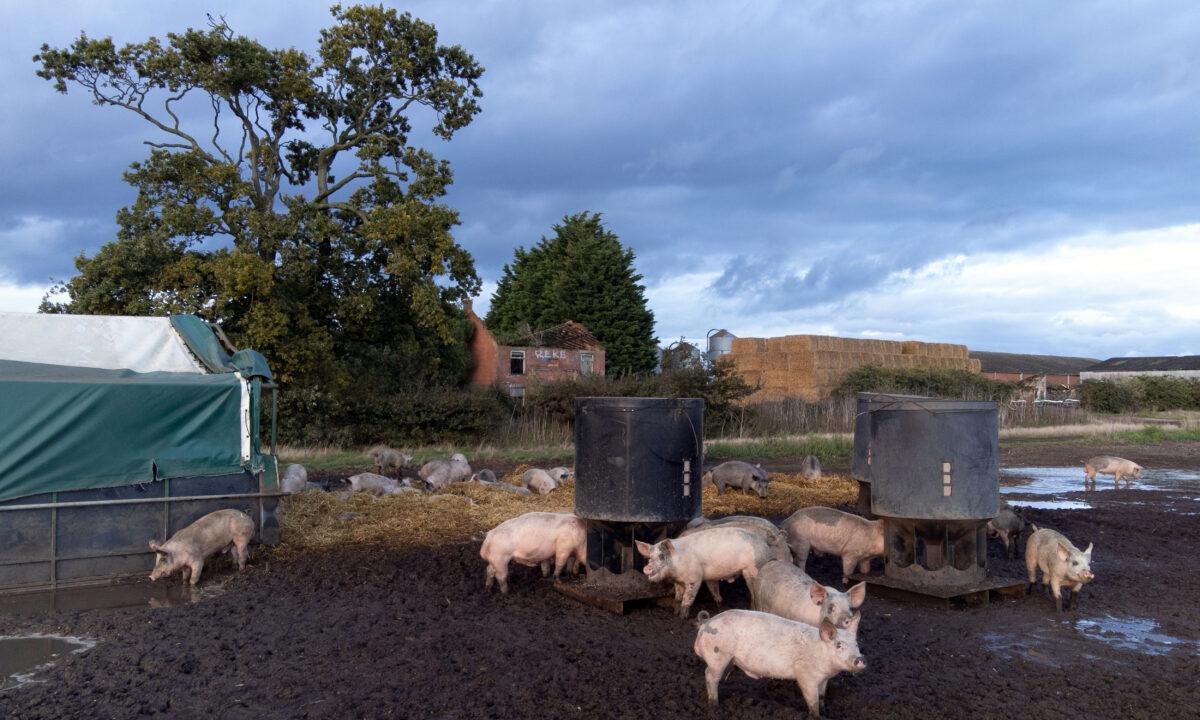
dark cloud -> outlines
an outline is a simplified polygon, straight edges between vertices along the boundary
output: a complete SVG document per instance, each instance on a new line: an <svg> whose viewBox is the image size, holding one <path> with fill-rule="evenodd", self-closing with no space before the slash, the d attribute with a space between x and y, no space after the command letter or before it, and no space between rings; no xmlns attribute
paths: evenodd
<svg viewBox="0 0 1200 720"><path fill-rule="evenodd" d="M831 305L878 287L887 277L951 255L1036 248L1063 236L1196 222L1195 179L1200 152L1195 119L1200 116L1200 16L1191 2L1047 4L1029 1L1013 3L782 2L696 7L667 2L585 6L551 3L419 3L405 8L436 23L444 41L462 44L486 65L484 113L450 143L427 139L429 148L452 161L457 179L449 200L461 213L460 239L475 255L484 278L494 279L516 245L531 245L564 215L586 209L603 212L613 230L634 248L649 283L704 269L722 273L711 289L755 312ZM42 40L64 45L81 29L127 41L205 21L191 3L96 8L84 3L31 10L4 9L0 125L9 141L0 146L0 159L10 171L0 181L0 228L21 228L21 223L62 221L56 238L18 252L0 247L0 272L23 282L70 272L70 255L111 238L113 212L131 196L118 177L128 163L144 154L145 127L113 110L95 108L76 92L63 98L35 76L29 58ZM253 11L227 0L205 10L224 13L239 31L277 45L311 46L328 17L324 8L279 2L256 3ZM659 328L668 335L695 328Z"/></svg>

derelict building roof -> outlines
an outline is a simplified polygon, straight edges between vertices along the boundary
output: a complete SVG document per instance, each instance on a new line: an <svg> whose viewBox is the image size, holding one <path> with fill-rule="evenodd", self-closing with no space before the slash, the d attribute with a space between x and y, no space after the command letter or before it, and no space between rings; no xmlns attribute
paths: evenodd
<svg viewBox="0 0 1200 720"><path fill-rule="evenodd" d="M970 351L970 358L981 361L981 372L1070 375L1077 374L1099 362L1092 358L978 351Z"/></svg>
<svg viewBox="0 0 1200 720"><path fill-rule="evenodd" d="M1118 357L1107 359L1085 369L1090 372L1135 372L1158 371L1200 370L1200 354L1190 356L1136 357Z"/></svg>
<svg viewBox="0 0 1200 720"><path fill-rule="evenodd" d="M582 325L573 321L566 322L546 329L529 332L512 338L512 344L519 346L560 348L574 350L601 350L602 346L598 339Z"/></svg>

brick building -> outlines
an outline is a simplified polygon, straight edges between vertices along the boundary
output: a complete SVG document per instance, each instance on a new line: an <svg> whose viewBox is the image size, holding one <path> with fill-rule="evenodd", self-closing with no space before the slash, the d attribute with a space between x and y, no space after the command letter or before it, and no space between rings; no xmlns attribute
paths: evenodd
<svg viewBox="0 0 1200 720"><path fill-rule="evenodd" d="M503 344L490 332L468 303L466 313L475 330L470 347L475 362L470 381L472 385L487 386L500 383L512 397L523 397L528 386L538 383L581 376L605 374L605 353L599 341L582 325L571 321L546 329L532 332L509 340L509 344Z"/></svg>
<svg viewBox="0 0 1200 720"><path fill-rule="evenodd" d="M1079 357L1040 355L980 351L971 351L970 357L980 361L982 374L987 378L1007 382L1023 382L1045 376L1047 386L1064 388L1068 390L1078 388L1081 371L1097 363L1095 359Z"/></svg>

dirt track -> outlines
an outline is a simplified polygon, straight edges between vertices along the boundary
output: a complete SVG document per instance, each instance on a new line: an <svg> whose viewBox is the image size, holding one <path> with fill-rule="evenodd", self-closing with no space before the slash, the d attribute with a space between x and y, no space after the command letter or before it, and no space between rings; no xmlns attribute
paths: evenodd
<svg viewBox="0 0 1200 720"><path fill-rule="evenodd" d="M36 630L100 638L95 648L44 673L43 681L0 695L0 718L31 718L159 716L221 718L321 717L496 718L795 718L804 705L793 683L751 680L736 670L723 682L721 710L712 716L705 707L702 666L691 652L695 629L664 610L647 610L620 617L582 606L555 593L532 569L515 568L509 597L482 593L483 568L474 544L402 552L352 548L283 564L259 558L219 596L179 608L110 610L37 617L0 616L0 633ZM970 610L952 610L869 598L859 637L870 667L858 677L840 676L830 684L827 715L837 718L1037 718L1200 717L1194 679L1200 676L1200 616L1195 556L1200 530L1200 492L1106 491L1089 498L1094 507L1085 511L1026 510L1027 519L1061 530L1081 546L1094 542L1096 581L1085 589L1079 609L1056 618L1051 600L1035 596ZM1153 628L1148 642L1131 642L1087 624L1110 616L1128 622L1119 627ZM1020 576L1023 562L1003 560L995 540L990 559L994 573ZM838 572L833 559L817 559L809 567L823 582L833 582ZM726 593L730 606L746 607L745 589L739 582ZM1059 449L1061 464L1072 464L1079 450ZM697 609L715 610L704 592Z"/></svg>

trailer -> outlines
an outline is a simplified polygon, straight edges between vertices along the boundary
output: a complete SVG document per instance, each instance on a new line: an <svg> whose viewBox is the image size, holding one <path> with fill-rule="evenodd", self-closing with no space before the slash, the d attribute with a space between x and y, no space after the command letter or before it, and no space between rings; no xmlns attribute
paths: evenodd
<svg viewBox="0 0 1200 720"><path fill-rule="evenodd" d="M219 331L196 316L126 317L0 313L0 594L102 584L149 572L155 562L148 540L163 541L199 517L222 507L241 509L255 519L257 543L275 544L279 535L278 463L274 453L276 388L266 359L254 350L233 351ZM263 442L264 417L269 417L268 443Z"/></svg>

